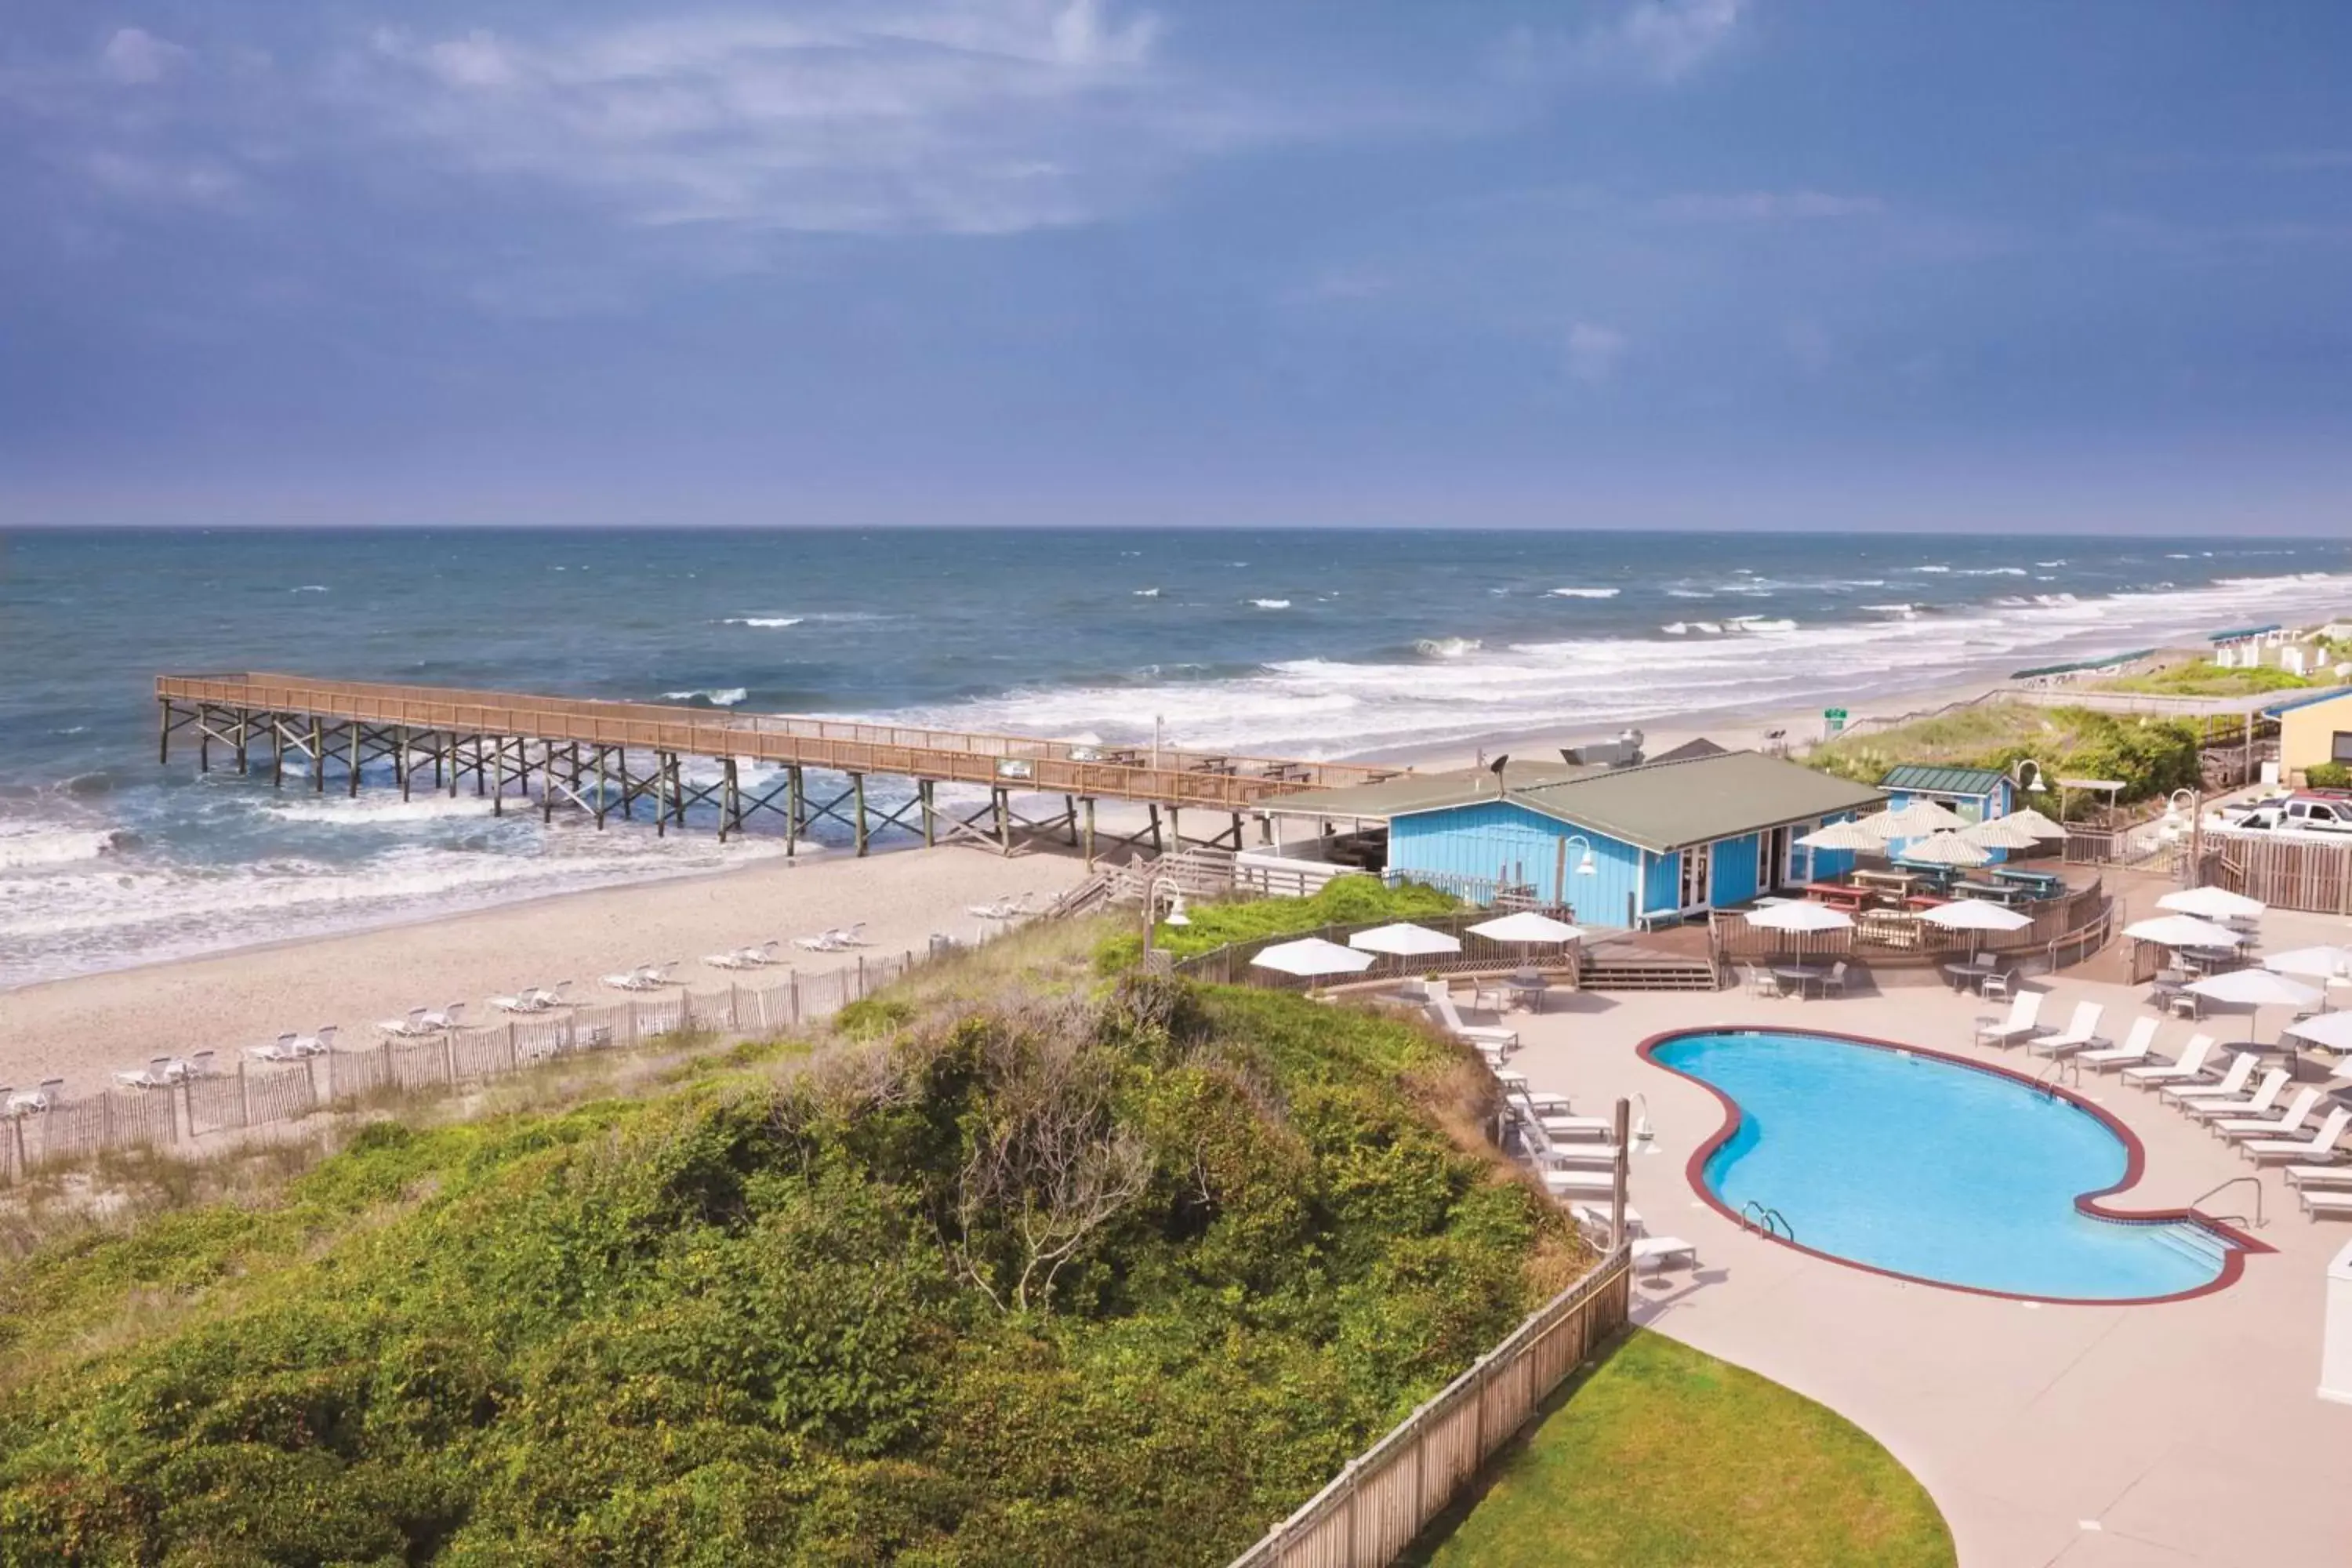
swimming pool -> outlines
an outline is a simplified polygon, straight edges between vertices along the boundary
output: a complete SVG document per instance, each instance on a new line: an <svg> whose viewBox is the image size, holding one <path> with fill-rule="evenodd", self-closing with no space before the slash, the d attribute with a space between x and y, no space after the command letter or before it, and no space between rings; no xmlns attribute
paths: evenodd
<svg viewBox="0 0 2352 1568"><path fill-rule="evenodd" d="M1737 1110L1737 1125L1693 1161L1692 1180L1734 1215L1751 1204L1776 1211L1801 1248L1927 1283L2057 1301L2146 1301L2215 1289L2236 1277L2243 1239L2179 1216L2125 1219L2085 1213L2075 1201L2124 1186L2137 1176L2137 1147L2112 1120L2010 1074L1880 1042L1794 1031L1714 1030L1667 1037L1643 1047L1649 1059L1711 1086Z"/></svg>

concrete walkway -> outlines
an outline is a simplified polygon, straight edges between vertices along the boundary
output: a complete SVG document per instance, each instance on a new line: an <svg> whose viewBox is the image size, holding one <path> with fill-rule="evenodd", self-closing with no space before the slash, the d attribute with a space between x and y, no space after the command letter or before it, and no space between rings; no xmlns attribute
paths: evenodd
<svg viewBox="0 0 2352 1568"><path fill-rule="evenodd" d="M2307 1220L2275 1170L2262 1176L2268 1224L2254 1234L2279 1251L2250 1258L2236 1287L2195 1300L2160 1306L2090 1307L2029 1304L1895 1280L1802 1254L1746 1232L1698 1200L1684 1176L1686 1158L1719 1127L1721 1110L1706 1089L1639 1060L1634 1047L1652 1033L1711 1025L1815 1026L2002 1060L1969 1044L1975 1016L1998 1010L1916 976L1909 985L1827 1002L1752 998L1741 993L1555 996L1549 1014L1509 1016L1525 1046L1512 1062L1538 1089L1570 1093L1578 1114L1602 1114L1618 1095L1644 1094L1659 1152L1633 1159L1633 1200L1652 1230L1696 1242L1703 1266L1645 1279L1636 1289L1636 1321L1815 1397L1866 1428L1921 1479L1951 1522L1964 1565L2352 1564L2352 1408L2315 1399L2325 1269L2352 1226ZM2082 1089L2140 1136L2148 1158L2139 1186L2110 1201L2127 1209L2175 1207L2253 1166L2149 1094L2085 1073ZM2119 1037L2146 1008L2137 989L2057 977L2042 1014L2062 1019L2077 998L2105 1003L2107 1033ZM2263 933L2269 949L2352 940L2352 926L2314 917L2272 916ZM2159 1035L2159 1053L2175 1052L2192 1026L2175 1023ZM2221 1018L2200 1026L2229 1039L2250 1020ZM2242 1187L2208 1212L2243 1210L2249 1194ZM2048 1065L2019 1049L2004 1059L2025 1071Z"/></svg>

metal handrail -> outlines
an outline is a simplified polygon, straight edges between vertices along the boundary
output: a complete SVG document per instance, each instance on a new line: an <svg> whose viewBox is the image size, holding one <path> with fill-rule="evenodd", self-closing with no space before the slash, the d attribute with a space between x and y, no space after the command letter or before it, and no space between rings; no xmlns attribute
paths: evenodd
<svg viewBox="0 0 2352 1568"><path fill-rule="evenodd" d="M1755 1229L1759 1235L1780 1237L1792 1243L1796 1240L1792 1226L1780 1210L1751 1198L1742 1207L1739 1217L1744 1227Z"/></svg>
<svg viewBox="0 0 2352 1568"><path fill-rule="evenodd" d="M2263 1187L2259 1178L2252 1173L2228 1179L2190 1201L2187 1206L2192 1212L2199 1212L2199 1205L2213 1195L2242 1184L2251 1184L2254 1193L2252 1227L2261 1228L2267 1225L2263 1211ZM2221 1219L2244 1219L2240 1215L2208 1215L2204 1217Z"/></svg>
<svg viewBox="0 0 2352 1568"><path fill-rule="evenodd" d="M2060 1079L2071 1073L2074 1086L2079 1088L2081 1083L2080 1063L2070 1056L2063 1056L2054 1059L2034 1080L2033 1088L2055 1099L2054 1090Z"/></svg>

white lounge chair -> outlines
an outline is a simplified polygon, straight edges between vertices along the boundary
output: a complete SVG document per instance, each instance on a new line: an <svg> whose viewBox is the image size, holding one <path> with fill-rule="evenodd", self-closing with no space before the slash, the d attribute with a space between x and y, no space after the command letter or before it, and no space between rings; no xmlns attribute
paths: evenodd
<svg viewBox="0 0 2352 1568"><path fill-rule="evenodd" d="M1565 1140L1581 1142L1609 1138L1615 1131L1612 1119L1554 1114L1539 1117L1537 1121L1548 1137L1555 1141Z"/></svg>
<svg viewBox="0 0 2352 1568"><path fill-rule="evenodd" d="M337 1026L320 1026L311 1035L295 1037L291 1042L293 1050L299 1056L307 1057L326 1055L331 1051L338 1030Z"/></svg>
<svg viewBox="0 0 2352 1568"><path fill-rule="evenodd" d="M777 962L780 941L771 940L739 950L739 956L750 966L756 967L769 965Z"/></svg>
<svg viewBox="0 0 2352 1568"><path fill-rule="evenodd" d="M2302 1187L2297 1193L2304 1209L2312 1218L2333 1217L2352 1217L2352 1190L2314 1190Z"/></svg>
<svg viewBox="0 0 2352 1568"><path fill-rule="evenodd" d="M1470 1026L1464 1023L1448 989L1433 993L1430 1005L1447 1032L1456 1037L1480 1047L1482 1051L1491 1048L1505 1056L1519 1047L1519 1037L1515 1031L1493 1026Z"/></svg>
<svg viewBox="0 0 2352 1568"><path fill-rule="evenodd" d="M1750 995L1778 997L1783 994L1779 978L1768 969L1756 965L1744 966L1746 987Z"/></svg>
<svg viewBox="0 0 2352 1568"><path fill-rule="evenodd" d="M2193 1037L2179 1057L2171 1062L2155 1066L2126 1068L2120 1076L2123 1081L2143 1087L2188 1082L2204 1077L2217 1045L2210 1037L2200 1034Z"/></svg>
<svg viewBox="0 0 2352 1568"><path fill-rule="evenodd" d="M532 994L541 1011L570 1005L569 994L574 982L567 979L558 982L553 987L541 989Z"/></svg>
<svg viewBox="0 0 2352 1568"><path fill-rule="evenodd" d="M1610 1211L1606 1208L1593 1204L1579 1203L1570 1205L1571 1216L1580 1230L1597 1238L1606 1237L1610 1228ZM1645 1226L1638 1211L1629 1205L1622 1213L1627 1236L1637 1237L1643 1234Z"/></svg>
<svg viewBox="0 0 2352 1568"><path fill-rule="evenodd" d="M1846 993L1849 964L1846 960L1838 960L1832 963L1829 972L1820 982L1822 992L1824 998L1832 995L1843 996Z"/></svg>
<svg viewBox="0 0 2352 1568"><path fill-rule="evenodd" d="M1612 1173L1589 1170L1546 1170L1538 1173L1548 1192L1557 1200L1572 1196L1609 1195L1614 1192L1614 1178Z"/></svg>
<svg viewBox="0 0 2352 1568"><path fill-rule="evenodd" d="M2289 1166L2282 1173L2290 1185L2298 1187L2337 1188L2352 1190L2352 1164Z"/></svg>
<svg viewBox="0 0 2352 1568"><path fill-rule="evenodd" d="M511 1014L529 1014L542 1011L547 1005L541 1000L543 994L537 986L523 986L511 995L489 997L489 1004L494 1009Z"/></svg>
<svg viewBox="0 0 2352 1568"><path fill-rule="evenodd" d="M1613 1169L1622 1153L1622 1145L1565 1140L1549 1143L1539 1157L1553 1168L1566 1167Z"/></svg>
<svg viewBox="0 0 2352 1568"><path fill-rule="evenodd" d="M410 1010L404 1019L380 1022L377 1027L384 1034L397 1037L411 1037L432 1033L434 1028L428 1022L430 1009L418 1007Z"/></svg>
<svg viewBox="0 0 2352 1568"><path fill-rule="evenodd" d="M828 931L813 935L794 938L792 943L796 947L812 952L836 952L845 950L849 944L838 940L836 931Z"/></svg>
<svg viewBox="0 0 2352 1568"><path fill-rule="evenodd" d="M151 1059L146 1068L120 1070L112 1074L116 1083L128 1088L149 1089L168 1087L177 1079L176 1064L171 1057L160 1057Z"/></svg>
<svg viewBox="0 0 2352 1568"><path fill-rule="evenodd" d="M2178 1104L2186 1101L2226 1100L2250 1095L2246 1086L2260 1059L2252 1053L2232 1053L2221 1079L2210 1082L2197 1080L2160 1087L2158 1091L2161 1101Z"/></svg>
<svg viewBox="0 0 2352 1568"><path fill-rule="evenodd" d="M2332 1110L2308 1140L2254 1139L2240 1144L2240 1153L2258 1163L2300 1159L2325 1160L2333 1159L2336 1146L2347 1126L2352 1126L2352 1110L2339 1106Z"/></svg>
<svg viewBox="0 0 2352 1568"><path fill-rule="evenodd" d="M2006 1047L2031 1037L2039 1029L2038 1017L2042 994L2038 992L2022 992L2012 997L2008 1016L2000 1023L1979 1026L1975 1033L1976 1044Z"/></svg>
<svg viewBox="0 0 2352 1568"><path fill-rule="evenodd" d="M752 966L743 956L742 950L731 950L724 952L703 955L702 963L709 966L728 970L740 970Z"/></svg>
<svg viewBox="0 0 2352 1568"><path fill-rule="evenodd" d="M602 977L602 983L614 988L634 992L656 989L661 985L660 965L646 964L625 972L607 974Z"/></svg>
<svg viewBox="0 0 2352 1568"><path fill-rule="evenodd" d="M1655 1271L1662 1270L1678 1261L1695 1270L1698 1262L1695 1245L1682 1238L1672 1237L1645 1237L1631 1241L1630 1247L1632 1263L1637 1269L1646 1265Z"/></svg>
<svg viewBox="0 0 2352 1568"><path fill-rule="evenodd" d="M453 1030L461 1026L466 1003L451 1003L442 1009L427 1012L423 1021L429 1031Z"/></svg>
<svg viewBox="0 0 2352 1568"><path fill-rule="evenodd" d="M2131 1030L2121 1046L2082 1051L2075 1056L2076 1063L2098 1072L2105 1072L2140 1064L2151 1059L2152 1047L2159 1026L2159 1020L2148 1017L2136 1018Z"/></svg>
<svg viewBox="0 0 2352 1568"><path fill-rule="evenodd" d="M64 1079L43 1079L37 1089L30 1090L0 1089L0 1114L14 1118L47 1112L61 1102Z"/></svg>
<svg viewBox="0 0 2352 1568"><path fill-rule="evenodd" d="M2217 1135L2233 1142L2285 1137L2300 1130L2322 1098L2318 1089L2307 1087L2299 1092L2284 1112L2275 1119L2234 1119L2219 1121L2210 1124Z"/></svg>
<svg viewBox="0 0 2352 1568"><path fill-rule="evenodd" d="M2274 1114L2280 1098L2292 1081L2284 1069L2273 1069L2264 1075L2263 1082L2252 1094L2219 1100L2189 1099L2179 1102L2179 1107L2193 1121L2207 1122L2225 1120L2263 1118Z"/></svg>
<svg viewBox="0 0 2352 1568"><path fill-rule="evenodd" d="M2055 1033L2042 1035L2028 1041L2028 1049L2032 1054L2059 1058L2091 1046L2107 1044L2097 1033L2104 1008L2099 1003L2085 1001L2076 1004L2073 1016L2065 1028Z"/></svg>

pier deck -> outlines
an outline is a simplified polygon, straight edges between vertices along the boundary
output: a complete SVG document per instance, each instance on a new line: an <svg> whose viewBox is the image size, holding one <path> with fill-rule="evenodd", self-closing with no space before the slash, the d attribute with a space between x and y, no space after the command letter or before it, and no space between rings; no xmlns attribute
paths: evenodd
<svg viewBox="0 0 2352 1568"><path fill-rule="evenodd" d="M885 725L795 715L246 672L158 676L159 760L168 762L173 735L194 729L200 768L210 771L214 745L227 747L240 773L251 772L258 750L280 788L291 757L314 791L324 792L331 764L343 789L356 796L367 764L389 761L393 781L406 799L429 773L430 787L457 795L465 777L502 813L511 788L550 817L561 803L590 814L600 829L613 810L631 819L639 801L651 803L657 829L684 826L688 806L713 805L722 839L766 810L783 817L791 847L821 817L841 823L862 855L875 833L895 826L935 844L944 837L981 838L1009 850L1015 830L1064 833L1096 857L1095 802L1111 800L1145 805L1147 826L1108 844L1182 847L1181 812L1210 811L1230 819L1223 831L1190 841L1241 848L1244 816L1276 795L1380 781L1403 769ZM910 780L914 796L887 811L867 798L866 779L876 776ZM934 799L939 784L985 787L988 805L960 815ZM743 787L739 764L747 761L782 770L763 793ZM1042 818L1017 814L1014 799L1059 796L1061 810ZM695 759L717 764L716 780L689 780L683 763ZM811 770L842 780L816 796L807 787Z"/></svg>

